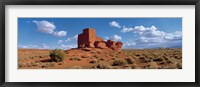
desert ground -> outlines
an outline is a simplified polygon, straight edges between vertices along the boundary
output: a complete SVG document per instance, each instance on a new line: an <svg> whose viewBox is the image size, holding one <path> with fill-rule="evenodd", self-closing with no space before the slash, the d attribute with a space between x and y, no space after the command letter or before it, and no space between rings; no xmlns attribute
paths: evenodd
<svg viewBox="0 0 200 87"><path fill-rule="evenodd" d="M65 54L65 59L61 62L55 62L51 61L51 57L49 55L51 50L33 49L18 49L18 69L182 69L182 49L180 48L173 48L153 49L123 49L120 51L115 51L111 49L88 48L83 48L79 49L74 48L74 49L67 50L63 50Z"/></svg>

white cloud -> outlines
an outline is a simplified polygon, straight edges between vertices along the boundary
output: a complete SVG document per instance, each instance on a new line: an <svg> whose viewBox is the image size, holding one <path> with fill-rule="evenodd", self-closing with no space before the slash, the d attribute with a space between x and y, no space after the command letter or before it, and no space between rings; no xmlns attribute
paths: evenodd
<svg viewBox="0 0 200 87"><path fill-rule="evenodd" d="M67 35L67 32L65 31L57 31L59 32L54 32L54 35L58 37L62 37Z"/></svg>
<svg viewBox="0 0 200 87"><path fill-rule="evenodd" d="M142 43L157 43L164 42L166 41L162 38L158 37L145 37L144 36L137 38L136 41Z"/></svg>
<svg viewBox="0 0 200 87"><path fill-rule="evenodd" d="M111 21L110 23L109 21L109 25L113 27L121 28L121 27L118 22L114 21Z"/></svg>
<svg viewBox="0 0 200 87"><path fill-rule="evenodd" d="M65 50L67 50L73 48L77 48L77 45L75 44L66 45L64 44L60 44L60 47L58 48Z"/></svg>
<svg viewBox="0 0 200 87"><path fill-rule="evenodd" d="M123 29L120 31L124 33L133 31L135 29L131 27L127 27L123 26Z"/></svg>
<svg viewBox="0 0 200 87"><path fill-rule="evenodd" d="M55 28L57 27L51 22L45 21L47 20L37 21L36 20L32 22L35 23L37 25L37 29L42 32L45 33L52 34L53 33Z"/></svg>
<svg viewBox="0 0 200 87"><path fill-rule="evenodd" d="M113 35L112 40L117 41L121 41L122 39L122 37L117 35Z"/></svg>
<svg viewBox="0 0 200 87"><path fill-rule="evenodd" d="M70 38L66 38L68 39L64 41L67 42L74 40L77 40L78 36L79 35L76 35Z"/></svg>
<svg viewBox="0 0 200 87"><path fill-rule="evenodd" d="M50 48L47 44L43 43L42 45L42 49L49 49Z"/></svg>
<svg viewBox="0 0 200 87"><path fill-rule="evenodd" d="M63 43L63 40L58 40L57 44L58 43L59 44Z"/></svg>
<svg viewBox="0 0 200 87"><path fill-rule="evenodd" d="M105 41L109 40L109 37L105 37L104 39Z"/></svg>
<svg viewBox="0 0 200 87"><path fill-rule="evenodd" d="M125 33L128 32L132 32L138 34L139 36L136 41L139 42L155 42L153 43L158 42L158 43L161 42L165 42L169 40L178 40L182 39L182 33L181 31L177 31L172 33L167 33L163 31L158 30L155 26L148 27L140 26L137 26L133 27L123 27L121 31L121 32Z"/></svg>
<svg viewBox="0 0 200 87"><path fill-rule="evenodd" d="M34 49L39 47L36 45L18 45L19 48L27 48Z"/></svg>
<svg viewBox="0 0 200 87"><path fill-rule="evenodd" d="M53 22L46 21L46 20L39 21L33 20L35 21L31 21L37 25L37 26L38 31L45 33L54 35L60 37L66 36L67 32L65 31L59 31L55 32L56 27Z"/></svg>
<svg viewBox="0 0 200 87"><path fill-rule="evenodd" d="M106 37L106 40L110 40L108 39L115 41L121 41L122 39L122 37L118 35L113 35L113 36L109 38L110 37Z"/></svg>
<svg viewBox="0 0 200 87"><path fill-rule="evenodd" d="M27 46L21 46L21 48L30 48Z"/></svg>
<svg viewBox="0 0 200 87"><path fill-rule="evenodd" d="M125 42L123 46L132 46L136 45L136 43L132 41L127 41L129 42Z"/></svg>
<svg viewBox="0 0 200 87"><path fill-rule="evenodd" d="M121 41L122 39L122 37L118 35L114 35L110 37L105 37L105 41L110 40L117 41Z"/></svg>
<svg viewBox="0 0 200 87"><path fill-rule="evenodd" d="M19 48L23 48L32 49L50 49L50 46L44 43L43 43L39 45L18 45Z"/></svg>
<svg viewBox="0 0 200 87"><path fill-rule="evenodd" d="M172 33L167 33L164 37L165 40L178 40L182 39L182 32L181 31L177 31Z"/></svg>
<svg viewBox="0 0 200 87"><path fill-rule="evenodd" d="M182 31L177 31L169 33L159 30L157 27L153 26L153 25L149 27L145 27L142 25L140 26L128 27L124 26L120 29L122 29L121 32L124 33L130 32L135 33L136 37L134 40L126 42L124 45L126 47L143 48L160 47L179 47L183 45L181 45L182 39Z"/></svg>

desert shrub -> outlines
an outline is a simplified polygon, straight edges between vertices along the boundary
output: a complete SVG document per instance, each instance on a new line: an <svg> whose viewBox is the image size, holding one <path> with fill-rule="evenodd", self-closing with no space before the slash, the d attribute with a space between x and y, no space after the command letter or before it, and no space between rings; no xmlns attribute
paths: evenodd
<svg viewBox="0 0 200 87"><path fill-rule="evenodd" d="M118 59L114 61L112 65L115 66L122 66L127 64L128 63L124 60L122 59Z"/></svg>
<svg viewBox="0 0 200 87"><path fill-rule="evenodd" d="M96 59L94 59L89 62L90 63L97 63L99 61Z"/></svg>
<svg viewBox="0 0 200 87"><path fill-rule="evenodd" d="M161 65L165 64L165 61L163 61L158 64L162 64Z"/></svg>
<svg viewBox="0 0 200 87"><path fill-rule="evenodd" d="M157 58L153 59L153 61L163 61L163 59L161 58Z"/></svg>
<svg viewBox="0 0 200 87"><path fill-rule="evenodd" d="M174 58L169 58L167 61L167 63L174 64L177 60Z"/></svg>
<svg viewBox="0 0 200 87"><path fill-rule="evenodd" d="M177 62L175 63L178 69L182 69L182 63L181 62Z"/></svg>
<svg viewBox="0 0 200 87"><path fill-rule="evenodd" d="M56 62L52 62L48 65L51 67L54 67L56 64Z"/></svg>
<svg viewBox="0 0 200 87"><path fill-rule="evenodd" d="M158 69L158 66L156 62L150 62L150 64L145 68L154 69Z"/></svg>
<svg viewBox="0 0 200 87"><path fill-rule="evenodd" d="M104 61L106 59L101 58L98 60Z"/></svg>
<svg viewBox="0 0 200 87"><path fill-rule="evenodd" d="M24 67L23 66L23 64L18 64L18 68Z"/></svg>
<svg viewBox="0 0 200 87"><path fill-rule="evenodd" d="M52 61L57 62L62 62L64 60L65 54L61 49L56 49L52 51L51 51L49 56L50 56Z"/></svg>
<svg viewBox="0 0 200 87"><path fill-rule="evenodd" d="M176 64L169 64L168 67L168 69L177 69L178 68Z"/></svg>
<svg viewBox="0 0 200 87"><path fill-rule="evenodd" d="M95 55L92 57L99 58L97 57L99 56Z"/></svg>
<svg viewBox="0 0 200 87"><path fill-rule="evenodd" d="M85 58L90 58L92 56L87 55L83 55L80 57Z"/></svg>
<svg viewBox="0 0 200 87"><path fill-rule="evenodd" d="M132 70L133 69L136 69L138 67L136 66L138 65L135 64L131 65Z"/></svg>
<svg viewBox="0 0 200 87"><path fill-rule="evenodd" d="M126 58L126 60L128 63L129 64L133 64L134 62L135 61L131 58Z"/></svg>
<svg viewBox="0 0 200 87"><path fill-rule="evenodd" d="M132 69L132 66L126 65L122 67L124 68L122 69Z"/></svg>
<svg viewBox="0 0 200 87"><path fill-rule="evenodd" d="M58 65L62 65L64 63L59 62L61 63L58 63Z"/></svg>
<svg viewBox="0 0 200 87"><path fill-rule="evenodd" d="M102 69L112 69L112 66L108 65L110 64L105 63L101 62L103 63L99 63L95 68Z"/></svg>
<svg viewBox="0 0 200 87"><path fill-rule="evenodd" d="M35 62L36 63L32 63L33 66L39 66L39 63Z"/></svg>
<svg viewBox="0 0 200 87"><path fill-rule="evenodd" d="M140 59L141 64L142 63L146 63L151 62L151 59L149 58L143 58L145 59Z"/></svg>
<svg viewBox="0 0 200 87"><path fill-rule="evenodd" d="M135 56L140 56L140 54L135 54Z"/></svg>
<svg viewBox="0 0 200 87"><path fill-rule="evenodd" d="M26 66L28 67L32 67L33 65L32 61L31 63L27 63Z"/></svg>

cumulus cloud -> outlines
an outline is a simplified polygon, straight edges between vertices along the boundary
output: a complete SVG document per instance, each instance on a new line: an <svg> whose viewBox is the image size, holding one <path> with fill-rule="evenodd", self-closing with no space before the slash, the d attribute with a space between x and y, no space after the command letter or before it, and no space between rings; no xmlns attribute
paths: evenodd
<svg viewBox="0 0 200 87"><path fill-rule="evenodd" d="M27 46L22 46L19 48L30 48Z"/></svg>
<svg viewBox="0 0 200 87"><path fill-rule="evenodd" d="M104 37L104 39L106 42L109 38L110 37Z"/></svg>
<svg viewBox="0 0 200 87"><path fill-rule="evenodd" d="M49 22L45 20L39 21L34 20L33 23L35 23L37 25L37 29L42 32L45 33L51 34L55 31L53 30L57 27L51 22Z"/></svg>
<svg viewBox="0 0 200 87"><path fill-rule="evenodd" d="M75 35L75 36L68 38L66 38L68 39L64 41L67 42L74 40L77 40L78 36L79 35Z"/></svg>
<svg viewBox="0 0 200 87"><path fill-rule="evenodd" d="M39 49L39 46L37 45L18 45L19 48L24 48L35 49Z"/></svg>
<svg viewBox="0 0 200 87"><path fill-rule="evenodd" d="M31 21L37 25L37 30L41 32L54 35L60 37L66 36L67 32L65 31L59 31L55 32L56 27L53 22L46 21L46 20L39 21L33 20L35 21Z"/></svg>
<svg viewBox="0 0 200 87"><path fill-rule="evenodd" d="M122 37L118 35L114 35L111 37L105 37L105 40L110 40L117 41L121 41L122 39Z"/></svg>
<svg viewBox="0 0 200 87"><path fill-rule="evenodd" d="M77 45L75 44L70 44L68 45L62 44L61 43L59 48L65 50L67 50L73 48L77 48Z"/></svg>
<svg viewBox="0 0 200 87"><path fill-rule="evenodd" d="M135 46L136 44L136 42L132 41L128 41L126 42L125 42L123 46Z"/></svg>
<svg viewBox="0 0 200 87"><path fill-rule="evenodd" d="M119 23L115 21L111 21L110 23L109 21L109 25L113 27L121 28L120 24Z"/></svg>
<svg viewBox="0 0 200 87"><path fill-rule="evenodd" d="M139 35L139 38L135 41L140 42L165 42L169 40L181 40L182 38L182 32L180 31L176 31L171 33L167 33L163 31L158 30L155 26L148 27L140 26L136 26L134 27L123 27L121 31L121 32L125 33L128 32L132 32Z"/></svg>
<svg viewBox="0 0 200 87"><path fill-rule="evenodd" d="M181 40L182 38L182 32L181 31L177 31L172 33L167 33L164 37L165 40Z"/></svg>
<svg viewBox="0 0 200 87"><path fill-rule="evenodd" d="M63 40L58 40L57 44L58 43L59 44L63 43Z"/></svg>
<svg viewBox="0 0 200 87"><path fill-rule="evenodd" d="M112 40L117 41L121 41L122 39L122 37L117 35L113 35L113 36Z"/></svg>
<svg viewBox="0 0 200 87"><path fill-rule="evenodd" d="M67 32L65 31L57 31L59 32L54 32L54 35L58 37L62 37L67 35Z"/></svg>
<svg viewBox="0 0 200 87"><path fill-rule="evenodd" d="M43 49L49 49L50 48L47 44L43 43L42 46Z"/></svg>
<svg viewBox="0 0 200 87"><path fill-rule="evenodd" d="M182 40L182 31L178 31L172 32L170 33L159 30L157 27L153 26L153 25L149 27L146 27L142 25L141 26L127 27L125 26L121 28L121 32L123 33L127 33L130 32L135 34L138 36L135 39L130 42L126 42L124 46L132 46L138 48L142 48L147 47L145 48L158 47L168 47L173 46L177 47L181 45L182 46L181 44Z"/></svg>

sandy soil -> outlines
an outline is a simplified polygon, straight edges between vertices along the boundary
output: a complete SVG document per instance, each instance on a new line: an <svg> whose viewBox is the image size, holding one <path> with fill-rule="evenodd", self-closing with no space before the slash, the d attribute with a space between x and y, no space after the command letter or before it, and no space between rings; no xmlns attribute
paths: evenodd
<svg viewBox="0 0 200 87"><path fill-rule="evenodd" d="M64 51L66 55L64 61L62 62L52 62L49 53L51 50L30 49L18 49L18 69L182 69L182 50L181 48L177 48L169 49L170 48L162 49L135 49L127 50L115 51L108 48L109 49L88 48L83 48L81 49L72 49Z"/></svg>

